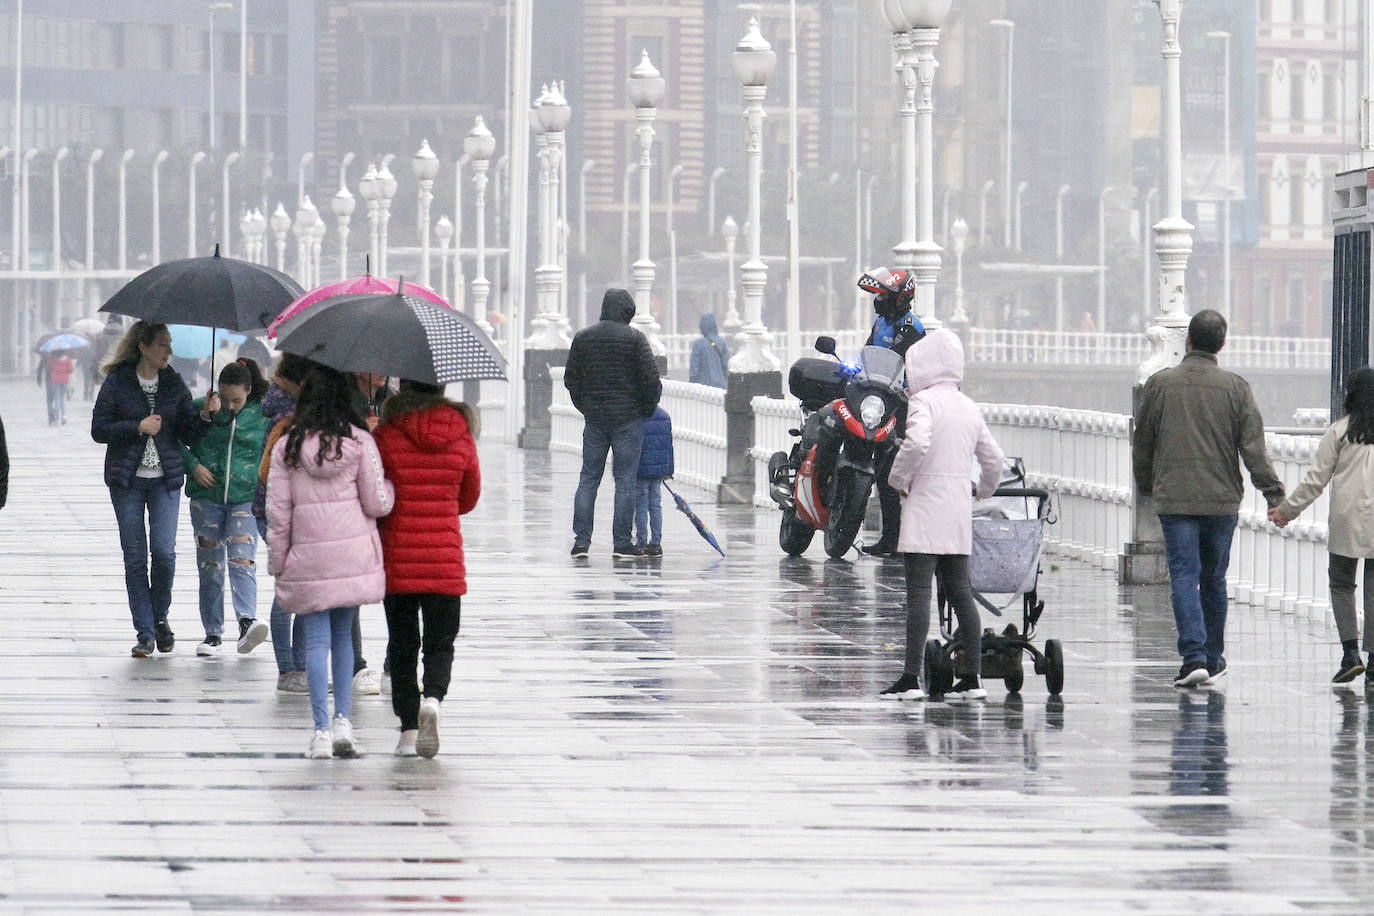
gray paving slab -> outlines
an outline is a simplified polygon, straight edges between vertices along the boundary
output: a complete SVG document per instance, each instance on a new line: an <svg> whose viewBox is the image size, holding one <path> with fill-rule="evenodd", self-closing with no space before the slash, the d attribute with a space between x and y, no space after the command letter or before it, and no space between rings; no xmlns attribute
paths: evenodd
<svg viewBox="0 0 1374 916"><path fill-rule="evenodd" d="M173 655L135 661L113 516L101 478L101 450L87 437L88 405L74 402L69 426L48 428L37 388L0 382L12 460L10 505L0 512L0 912L231 911L708 912L895 911L935 905L960 913L1349 913L1374 904L1374 708L1361 690L1336 694L1326 684L1335 660L1333 629L1241 606L1231 616L1228 685L1218 692L1180 695L1169 684L1177 664L1166 594L1157 589L1123 589L1107 573L1051 557L1040 586L1047 605L1041 633L1065 641L1068 673L1063 702L1049 700L1038 677L1013 697L994 681L985 704L881 704L873 698L900 668L901 582L897 565L780 556L773 513L694 502L728 550L721 561L671 512L662 562L613 563L609 555L609 483L590 561L568 559L575 460L483 442L484 497L465 524L470 584L438 759L394 759L395 721L386 698L356 698L353 718L364 756L354 761L305 761L310 719L305 697L277 695L270 645L247 657L194 658L199 626L189 524L183 516L172 620L179 642ZM379 665L386 641L381 608L364 608L365 655ZM270 580L263 577L259 613L270 606Z"/></svg>

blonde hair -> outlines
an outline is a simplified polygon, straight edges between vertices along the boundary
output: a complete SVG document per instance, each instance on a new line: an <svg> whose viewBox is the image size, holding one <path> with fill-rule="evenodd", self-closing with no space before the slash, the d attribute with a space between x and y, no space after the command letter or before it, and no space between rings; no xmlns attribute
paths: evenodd
<svg viewBox="0 0 1374 916"><path fill-rule="evenodd" d="M157 335L168 330L167 325L139 320L134 323L116 345L110 357L101 367L102 374L108 374L125 365L136 366L142 355L139 344L150 345L155 342Z"/></svg>

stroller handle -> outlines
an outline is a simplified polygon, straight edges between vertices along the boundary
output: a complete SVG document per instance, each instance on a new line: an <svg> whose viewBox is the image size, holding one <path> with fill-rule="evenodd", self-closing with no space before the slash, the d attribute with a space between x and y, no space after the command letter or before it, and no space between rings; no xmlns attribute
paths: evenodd
<svg viewBox="0 0 1374 916"><path fill-rule="evenodd" d="M1041 488L1026 488L1000 487L994 492L993 497L1037 498L1043 500L1048 500L1051 494L1048 490Z"/></svg>

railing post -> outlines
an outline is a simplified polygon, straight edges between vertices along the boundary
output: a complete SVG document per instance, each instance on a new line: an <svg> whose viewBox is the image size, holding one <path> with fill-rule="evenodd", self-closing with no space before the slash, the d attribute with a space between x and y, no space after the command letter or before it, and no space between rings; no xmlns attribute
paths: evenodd
<svg viewBox="0 0 1374 916"><path fill-rule="evenodd" d="M732 372L727 372L727 385L725 397L726 429L726 468L717 490L717 503L722 504L753 504L754 470L750 451L755 443L755 426L751 400L757 396L782 398L782 376L777 371L749 372Z"/></svg>

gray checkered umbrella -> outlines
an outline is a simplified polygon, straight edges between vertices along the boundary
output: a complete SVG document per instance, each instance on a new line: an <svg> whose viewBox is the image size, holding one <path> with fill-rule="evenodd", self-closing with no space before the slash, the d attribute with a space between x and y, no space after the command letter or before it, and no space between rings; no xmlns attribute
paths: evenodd
<svg viewBox="0 0 1374 916"><path fill-rule="evenodd" d="M505 360L490 338L465 314L410 295L386 294L358 294L326 298L279 331L278 349L342 371L374 373L438 385L473 379L505 379Z"/></svg>

